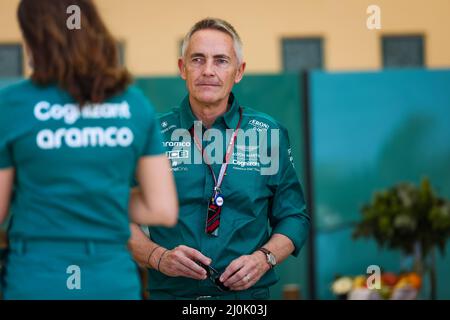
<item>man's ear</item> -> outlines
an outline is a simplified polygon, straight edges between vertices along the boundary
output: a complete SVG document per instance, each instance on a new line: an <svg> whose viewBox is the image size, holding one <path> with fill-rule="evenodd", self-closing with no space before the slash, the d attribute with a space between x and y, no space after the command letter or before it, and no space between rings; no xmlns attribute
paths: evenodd
<svg viewBox="0 0 450 320"><path fill-rule="evenodd" d="M236 74L234 83L238 83L242 80L244 73L246 65L246 64L244 61L239 67Z"/></svg>
<svg viewBox="0 0 450 320"><path fill-rule="evenodd" d="M186 75L184 59L180 57L178 60L178 66L180 73L181 78L184 80L186 80Z"/></svg>

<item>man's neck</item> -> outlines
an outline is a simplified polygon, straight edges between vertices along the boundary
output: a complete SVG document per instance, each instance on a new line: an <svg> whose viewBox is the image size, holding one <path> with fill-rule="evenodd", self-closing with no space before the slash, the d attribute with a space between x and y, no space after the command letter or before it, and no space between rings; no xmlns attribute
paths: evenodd
<svg viewBox="0 0 450 320"><path fill-rule="evenodd" d="M190 98L190 103L192 112L197 119L201 121L206 128L211 128L214 123L218 117L226 113L228 108L228 100L221 101L219 104L210 104L212 105L203 104L197 101Z"/></svg>

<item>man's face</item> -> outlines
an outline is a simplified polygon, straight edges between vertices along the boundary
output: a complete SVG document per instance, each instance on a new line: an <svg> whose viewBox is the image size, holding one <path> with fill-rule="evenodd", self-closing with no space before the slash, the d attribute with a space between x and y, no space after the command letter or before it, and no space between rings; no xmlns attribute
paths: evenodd
<svg viewBox="0 0 450 320"><path fill-rule="evenodd" d="M234 84L239 82L242 78L245 67L245 63L239 64L234 48L232 37L225 33L217 30L206 29L195 32L191 38L184 57L179 59L179 67L181 76L186 82L190 97L199 103L205 105L216 105L228 99L229 94Z"/></svg>

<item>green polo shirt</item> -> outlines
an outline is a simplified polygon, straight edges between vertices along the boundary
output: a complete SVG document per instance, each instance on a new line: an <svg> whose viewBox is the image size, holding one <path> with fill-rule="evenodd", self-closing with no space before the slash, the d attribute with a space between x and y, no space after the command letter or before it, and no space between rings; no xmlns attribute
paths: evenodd
<svg viewBox="0 0 450 320"><path fill-rule="evenodd" d="M212 127L223 133L223 155L230 135L224 134L235 129L240 119L239 108L243 110L240 128L246 132L252 132L259 136L275 131L280 135L278 140L269 140L266 146L258 142L252 144L251 140L237 140L235 144L221 189L224 199L220 220L219 234L216 238L205 233L205 225L208 202L215 184L210 170L206 164L194 161L201 156L190 136L180 134L192 128L196 119L191 110L188 96L183 101L181 106L160 117L160 127L167 153L172 165L172 171L175 177L180 207L178 224L173 228L149 227L151 239L169 249L182 244L196 249L212 259L212 266L221 272L236 258L252 253L267 242L273 233L286 235L296 247L293 256L297 256L307 238L310 222L306 210L302 189L293 166L287 130L271 117L246 107L241 107L231 93L228 112L216 120ZM169 277L154 270L149 270L149 290L162 290L178 296L217 295L223 294L208 280L200 281L179 277ZM271 148L272 144L279 152L279 163L277 171L269 175L261 175L262 168L268 166L266 160L263 165L260 156ZM253 288L268 287L277 281L276 268L268 271ZM216 140L205 135L203 145L205 150ZM221 163L212 164L215 175L219 175Z"/></svg>
<svg viewBox="0 0 450 320"><path fill-rule="evenodd" d="M16 238L29 239L38 238L53 239L84 240L88 239L126 243L130 234L129 228L128 205L131 183L140 157L165 153L161 143L161 136L153 107L137 88L131 87L101 104L86 105L82 111L69 95L54 85L41 87L28 80L0 90L0 168L15 168L16 173L13 197L11 203L12 218L9 233L10 241Z"/></svg>

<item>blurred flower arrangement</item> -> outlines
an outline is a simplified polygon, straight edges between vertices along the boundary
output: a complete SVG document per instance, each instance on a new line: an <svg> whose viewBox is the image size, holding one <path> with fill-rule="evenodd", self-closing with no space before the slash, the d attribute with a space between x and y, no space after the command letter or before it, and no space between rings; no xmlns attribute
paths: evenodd
<svg viewBox="0 0 450 320"><path fill-rule="evenodd" d="M409 300L416 299L420 290L422 283L422 278L417 273L412 272L396 274L388 272L381 274L379 289L368 289L368 278L363 275L358 275L353 277L349 276L337 276L331 286L331 290L339 299L360 300L380 300L384 299L397 300Z"/></svg>
<svg viewBox="0 0 450 320"><path fill-rule="evenodd" d="M431 284L431 298L436 299L436 278L434 249L439 247L441 254L444 254L446 243L450 236L450 202L434 193L428 179L424 178L418 187L412 184L406 183L399 184L387 190L375 193L371 202L362 207L362 221L357 224L353 234L353 238L366 237L373 237L379 246L391 249L400 249L404 254L415 254L415 263L414 270L421 278L425 272L429 272Z"/></svg>

